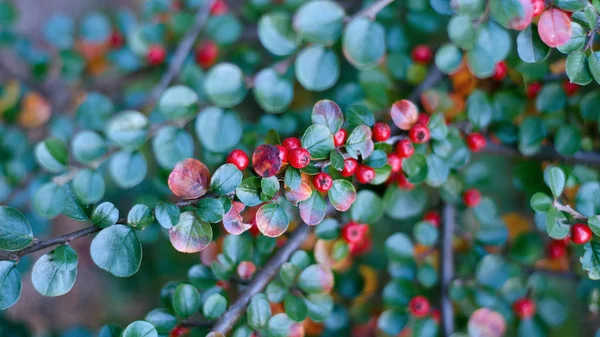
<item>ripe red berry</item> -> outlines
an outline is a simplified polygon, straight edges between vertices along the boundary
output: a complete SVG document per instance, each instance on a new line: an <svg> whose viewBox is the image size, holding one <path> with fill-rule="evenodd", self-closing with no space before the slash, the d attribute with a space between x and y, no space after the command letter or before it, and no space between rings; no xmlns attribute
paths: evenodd
<svg viewBox="0 0 600 337"><path fill-rule="evenodd" d="M166 52L165 48L159 45L154 45L149 48L147 55L147 60L150 65L158 65L163 63L166 57Z"/></svg>
<svg viewBox="0 0 600 337"><path fill-rule="evenodd" d="M349 242L348 245L350 253L352 256L356 256L361 255L371 250L372 246L372 238L369 236L365 236L363 240L358 242Z"/></svg>
<svg viewBox="0 0 600 337"><path fill-rule="evenodd" d="M396 145L396 155L397 153L400 158L407 158L411 156L414 152L414 147L412 143L409 139L401 139Z"/></svg>
<svg viewBox="0 0 600 337"><path fill-rule="evenodd" d="M417 45L412 51L412 55L413 61L425 64L428 64L432 60L433 54L432 50L426 45Z"/></svg>
<svg viewBox="0 0 600 337"><path fill-rule="evenodd" d="M434 321L439 324L441 320L441 313L439 309L433 309L431 314Z"/></svg>
<svg viewBox="0 0 600 337"><path fill-rule="evenodd" d="M415 185L410 182L409 182L405 175L403 173L399 173L397 177L397 184L399 188L406 190L411 190L414 186Z"/></svg>
<svg viewBox="0 0 600 337"><path fill-rule="evenodd" d="M111 33L109 40L109 43L110 47L115 48L117 48L123 45L124 41L124 39L120 32L116 30L113 30Z"/></svg>
<svg viewBox="0 0 600 337"><path fill-rule="evenodd" d="M482 134L478 133L470 133L466 138L467 144L470 150L474 152L478 152L485 148L486 144L486 140L484 136Z"/></svg>
<svg viewBox="0 0 600 337"><path fill-rule="evenodd" d="M372 129L372 139L376 142L381 142L385 141L390 138L391 132L391 128L387 124L380 122L376 122Z"/></svg>
<svg viewBox="0 0 600 337"><path fill-rule="evenodd" d="M276 145L279 150L279 157L281 158L282 162L283 163L288 161L288 154L289 152L287 148L281 145Z"/></svg>
<svg viewBox="0 0 600 337"><path fill-rule="evenodd" d="M419 144L426 143L430 138L430 134L429 130L426 126L419 124L415 124L409 131L409 137L412 142Z"/></svg>
<svg viewBox="0 0 600 337"><path fill-rule="evenodd" d="M301 169L307 166L310 162L310 155L309 151L304 148L300 147L298 147L288 152L288 161L291 166L297 169Z"/></svg>
<svg viewBox="0 0 600 337"><path fill-rule="evenodd" d="M342 177L348 177L352 176L356 172L358 165L359 165L357 160L352 158L349 158L344 160L344 167L341 172Z"/></svg>
<svg viewBox="0 0 600 337"><path fill-rule="evenodd" d="M472 188L465 191L463 195L463 200L466 206L469 207L476 207L479 203L481 199L481 195L479 191L476 189Z"/></svg>
<svg viewBox="0 0 600 337"><path fill-rule="evenodd" d="M500 81L505 78L505 77L507 73L507 66L505 62L503 61L501 61L496 64L493 76L491 77L495 80Z"/></svg>
<svg viewBox="0 0 600 337"><path fill-rule="evenodd" d="M547 249L547 255L550 260L555 260L563 257L566 253L566 246L563 240L553 240L548 244Z"/></svg>
<svg viewBox="0 0 600 337"><path fill-rule="evenodd" d="M321 172L314 176L313 176L312 180L313 184L317 190L321 192L325 192L329 190L331 187L333 182L332 178L329 174L322 172Z"/></svg>
<svg viewBox="0 0 600 337"><path fill-rule="evenodd" d="M437 227L439 227L441 223L441 218L438 212L433 211L429 211L424 215L423 220L429 222L433 224Z"/></svg>
<svg viewBox="0 0 600 337"><path fill-rule="evenodd" d="M197 64L204 68L208 68L215 64L219 53L217 44L210 40L202 41L197 47L195 51L195 59Z"/></svg>
<svg viewBox="0 0 600 337"><path fill-rule="evenodd" d="M239 149L234 149L227 157L226 162L234 165L240 170L244 170L248 167L249 163L249 158L245 152Z"/></svg>
<svg viewBox="0 0 600 337"><path fill-rule="evenodd" d="M578 90L579 89L579 85L572 83L568 80L567 80L563 82L563 87L565 92L567 96L571 96L575 94Z"/></svg>
<svg viewBox="0 0 600 337"><path fill-rule="evenodd" d="M375 173L374 169L368 166L364 165L358 165L357 169L356 170L356 177L359 183L364 184L370 183L375 177Z"/></svg>
<svg viewBox="0 0 600 337"><path fill-rule="evenodd" d="M527 298L521 298L514 302L513 306L513 310L516 316L522 319L526 319L531 317L535 314L536 310L536 306L535 304L531 299Z"/></svg>
<svg viewBox="0 0 600 337"><path fill-rule="evenodd" d="M359 224L355 222L349 222L343 226L341 233L342 237L346 242L351 243L355 243L363 241L369 229L368 225L364 224Z"/></svg>
<svg viewBox="0 0 600 337"><path fill-rule="evenodd" d="M542 87L541 83L539 82L532 82L527 86L526 93L529 98L535 98L540 91Z"/></svg>
<svg viewBox="0 0 600 337"><path fill-rule="evenodd" d="M410 300L409 305L409 310L412 315L418 318L424 317L425 316L429 314L430 308L430 304L428 300L423 296L415 296Z"/></svg>
<svg viewBox="0 0 600 337"><path fill-rule="evenodd" d="M590 241L592 237L592 232L588 225L583 223L577 223L571 227L570 236L572 241L576 244L584 244Z"/></svg>
<svg viewBox="0 0 600 337"><path fill-rule="evenodd" d="M282 145L288 149L288 150L292 150L301 147L301 140L295 137L290 137L283 140Z"/></svg>
<svg viewBox="0 0 600 337"><path fill-rule="evenodd" d="M416 124L420 124L426 126L427 126L428 122L429 122L430 116L424 113L420 113L417 120Z"/></svg>
<svg viewBox="0 0 600 337"><path fill-rule="evenodd" d="M533 0L532 2L533 12L532 16L535 17L541 15L545 8L545 1L543 0Z"/></svg>
<svg viewBox="0 0 600 337"><path fill-rule="evenodd" d="M398 155L394 153L390 153L387 157L387 162L391 167L391 172L394 173L399 172L402 168L402 159Z"/></svg>
<svg viewBox="0 0 600 337"><path fill-rule="evenodd" d="M210 14L215 16L220 15L226 14L228 12L229 8L225 0L216 0L212 5L210 9Z"/></svg>
<svg viewBox="0 0 600 337"><path fill-rule="evenodd" d="M347 133L345 129L341 128L334 134L334 143L335 147L338 147L343 145L346 141L347 137Z"/></svg>
<svg viewBox="0 0 600 337"><path fill-rule="evenodd" d="M177 326L176 327L172 329L169 335L169 337L181 337L189 333L190 329L185 327Z"/></svg>

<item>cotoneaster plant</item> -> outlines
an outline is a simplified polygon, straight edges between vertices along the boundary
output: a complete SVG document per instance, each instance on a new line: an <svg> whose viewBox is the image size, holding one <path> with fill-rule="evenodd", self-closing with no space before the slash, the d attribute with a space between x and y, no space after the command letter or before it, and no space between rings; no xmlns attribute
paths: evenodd
<svg viewBox="0 0 600 337"><path fill-rule="evenodd" d="M19 305L25 277L42 296L63 296L75 287L83 251L73 240L94 236L85 248L98 268L121 279L139 273L168 281L150 303L156 308L141 316L103 325L100 337L269 336L482 336L590 335L598 326L579 322L578 318L597 316L600 272L600 186L598 140L600 64L596 50L599 3L582 0L490 0L337 2L326 0L229 3L223 0L146 0L137 12L112 8L76 19L60 14L50 16L39 39L20 34L17 10L11 2L0 0L0 45L13 57L0 60L0 310ZM9 315L0 314L0 332L17 335L24 333ZM82 225L69 233L59 228L68 216Z"/></svg>

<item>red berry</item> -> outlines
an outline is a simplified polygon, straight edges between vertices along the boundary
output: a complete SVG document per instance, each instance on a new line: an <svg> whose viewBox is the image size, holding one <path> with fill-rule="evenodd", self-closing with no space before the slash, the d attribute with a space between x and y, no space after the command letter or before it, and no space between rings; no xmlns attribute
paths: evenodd
<svg viewBox="0 0 600 337"><path fill-rule="evenodd" d="M476 189L472 188L465 191L463 195L463 200L466 206L469 207L474 207L478 205L481 199L481 195L480 192Z"/></svg>
<svg viewBox="0 0 600 337"><path fill-rule="evenodd" d="M467 144L471 151L476 152L478 152L485 148L486 144L486 140L484 136L482 134L478 133L472 133L467 136L466 141L467 139Z"/></svg>
<svg viewBox="0 0 600 337"><path fill-rule="evenodd" d="M185 327L177 326L170 331L169 337L181 337L189 333L190 329Z"/></svg>
<svg viewBox="0 0 600 337"><path fill-rule="evenodd" d="M115 31L112 31L109 39L109 43L110 47L115 48L117 48L123 45L124 41L124 39L122 35L121 35L119 31L113 30Z"/></svg>
<svg viewBox="0 0 600 337"><path fill-rule="evenodd" d="M317 190L321 192L325 192L329 190L331 187L333 182L332 178L329 174L322 172L321 172L314 176L313 176L312 180L313 184Z"/></svg>
<svg viewBox="0 0 600 337"><path fill-rule="evenodd" d="M505 62L503 61L501 61L496 64L493 76L491 77L495 80L500 81L505 78L505 77L507 73L507 66Z"/></svg>
<svg viewBox="0 0 600 337"><path fill-rule="evenodd" d="M570 236L572 241L576 244L584 244L590 241L592 237L592 232L588 225L583 223L577 223L571 227Z"/></svg>
<svg viewBox="0 0 600 337"><path fill-rule="evenodd" d="M410 182L409 182L407 178L405 177L403 173L399 173L397 177L397 184L399 188L406 190L411 190L414 186L415 185Z"/></svg>
<svg viewBox="0 0 600 337"><path fill-rule="evenodd" d="M249 163L249 158L245 152L239 149L234 149L227 157L226 162L234 165L240 170L244 170L248 167Z"/></svg>
<svg viewBox="0 0 600 337"><path fill-rule="evenodd" d="M380 122L376 122L372 129L372 139L376 142L381 142L385 141L390 138L391 132L391 128L387 124Z"/></svg>
<svg viewBox="0 0 600 337"><path fill-rule="evenodd" d="M424 220L433 224L437 227L439 227L441 223L441 218L438 212L433 211L429 211L424 215L423 220Z"/></svg>
<svg viewBox="0 0 600 337"><path fill-rule="evenodd" d="M412 315L418 318L424 317L425 316L429 314L430 309L430 305L428 299L423 296L415 296L410 300L409 305L409 310Z"/></svg>
<svg viewBox="0 0 600 337"><path fill-rule="evenodd" d="M356 170L356 177L359 183L364 184L370 183L375 177L375 173L374 169L368 166L364 165L358 165L357 169Z"/></svg>
<svg viewBox="0 0 600 337"><path fill-rule="evenodd" d="M349 177L353 175L356 171L358 166L358 162L357 160L352 158L349 158L344 160L344 167L341 172L342 177Z"/></svg>
<svg viewBox="0 0 600 337"><path fill-rule="evenodd" d="M210 14L215 16L220 15L226 14L228 12L229 8L225 0L216 0L212 5L210 9Z"/></svg>
<svg viewBox="0 0 600 337"><path fill-rule="evenodd" d="M420 113L417 120L416 124L420 124L426 126L427 126L428 122L429 122L430 116L424 113Z"/></svg>
<svg viewBox="0 0 600 337"><path fill-rule="evenodd" d="M439 324L441 320L441 313L439 309L433 309L431 314L434 321Z"/></svg>
<svg viewBox="0 0 600 337"><path fill-rule="evenodd" d="M283 163L288 161L288 152L289 152L287 148L281 145L276 145L279 150L279 157L281 158L282 162Z"/></svg>
<svg viewBox="0 0 600 337"><path fill-rule="evenodd" d="M414 147L412 143L409 139L401 139L396 145L396 155L397 153L400 158L407 158L411 156L414 152Z"/></svg>
<svg viewBox="0 0 600 337"><path fill-rule="evenodd" d="M513 306L513 310L517 317L521 318L522 319L526 319L531 317L535 314L536 310L536 306L535 304L531 299L527 298L521 298L514 302Z"/></svg>
<svg viewBox="0 0 600 337"><path fill-rule="evenodd" d="M341 146L346 142L347 136L347 131L342 128L340 128L334 135L334 143L335 147L337 147Z"/></svg>
<svg viewBox="0 0 600 337"><path fill-rule="evenodd" d="M150 65L158 65L163 63L166 57L166 52L164 48L162 46L158 45L154 45L149 48L147 56L147 60Z"/></svg>
<svg viewBox="0 0 600 337"><path fill-rule="evenodd" d="M529 98L535 98L540 91L542 87L541 83L539 82L532 82L527 86L526 93Z"/></svg>
<svg viewBox="0 0 600 337"><path fill-rule="evenodd" d="M356 256L361 255L371 250L372 246L372 240L370 236L366 236L362 241L356 242L349 242L348 245L350 252L351 256Z"/></svg>
<svg viewBox="0 0 600 337"><path fill-rule="evenodd" d="M288 161L291 166L297 169L301 169L307 166L310 162L310 155L309 151L304 148L300 147L298 147L288 152Z"/></svg>
<svg viewBox="0 0 600 337"><path fill-rule="evenodd" d="M415 124L409 131L409 137L412 142L419 144L426 143L430 138L430 134L429 130L426 126L419 124Z"/></svg>
<svg viewBox="0 0 600 337"><path fill-rule="evenodd" d="M216 61L219 53L217 44L210 40L202 41L197 47L195 51L195 59L197 64L204 68L208 68L212 66Z"/></svg>
<svg viewBox="0 0 600 337"><path fill-rule="evenodd" d="M387 157L387 162L391 167L391 172L394 173L399 172L402 168L402 159L398 155L394 153L390 153Z"/></svg>
<svg viewBox="0 0 600 337"><path fill-rule="evenodd" d="M553 240L548 244L547 249L547 255L550 260L555 260L563 257L566 253L566 246L563 240Z"/></svg>
<svg viewBox="0 0 600 337"><path fill-rule="evenodd" d="M283 140L282 145L288 149L288 150L292 150L301 147L301 140L295 137L290 137Z"/></svg>
<svg viewBox="0 0 600 337"><path fill-rule="evenodd" d="M578 85L569 81L567 80L563 82L563 87L565 92L567 96L571 96L575 94L578 90L579 89L579 85Z"/></svg>
<svg viewBox="0 0 600 337"><path fill-rule="evenodd" d="M538 16L544 11L545 7L545 1L543 0L534 0L532 1L533 13L533 17L537 17Z"/></svg>
<svg viewBox="0 0 600 337"><path fill-rule="evenodd" d="M351 243L355 243L363 241L369 229L368 225L364 224L360 224L353 222L349 222L343 226L341 233L342 237L346 242Z"/></svg>
<svg viewBox="0 0 600 337"><path fill-rule="evenodd" d="M431 60L433 56L433 52L432 51L428 46L424 45L420 44L422 45L417 45L412 51L412 55L413 61L426 64L430 63Z"/></svg>

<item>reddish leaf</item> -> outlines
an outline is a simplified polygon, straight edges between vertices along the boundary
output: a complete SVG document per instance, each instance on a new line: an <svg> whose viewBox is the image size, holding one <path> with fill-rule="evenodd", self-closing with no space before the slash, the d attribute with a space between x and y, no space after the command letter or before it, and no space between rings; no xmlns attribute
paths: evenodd
<svg viewBox="0 0 600 337"><path fill-rule="evenodd" d="M174 194L184 199L194 199L198 198L206 193L209 185L210 172L206 166L201 162L192 158L188 158L178 163L170 174L168 180L169 187Z"/></svg>
<svg viewBox="0 0 600 337"><path fill-rule="evenodd" d="M417 108L415 104L408 100L398 100L392 104L390 111L391 116L394 122L397 127L403 130L409 130L417 121L419 113Z"/></svg>
<svg viewBox="0 0 600 337"><path fill-rule="evenodd" d="M258 175L262 177L269 177L274 176L278 172L282 165L282 160L279 154L279 149L273 145L264 144L257 147L252 156L252 162L253 168Z"/></svg>
<svg viewBox="0 0 600 337"><path fill-rule="evenodd" d="M517 17L512 20L510 24L512 29L518 30L522 30L530 25L533 17L533 6L531 0L519 0L523 8L523 17Z"/></svg>
<svg viewBox="0 0 600 337"><path fill-rule="evenodd" d="M244 204L240 202L234 201L229 211L224 215L222 220L225 230L229 233L234 235L238 235L244 232L249 229L252 225L244 222L241 213L245 208Z"/></svg>
<svg viewBox="0 0 600 337"><path fill-rule="evenodd" d="M558 9L553 8L544 12L541 16L538 22L538 30L540 37L544 43L551 47L556 47L564 44L571 38L571 24L569 16L563 11Z"/></svg>
<svg viewBox="0 0 600 337"><path fill-rule="evenodd" d="M302 181L300 185L298 188L293 190L288 187L287 189L286 187L285 195L286 199L295 205L299 204L298 203L307 199L311 196L312 191L309 185L303 182Z"/></svg>
<svg viewBox="0 0 600 337"><path fill-rule="evenodd" d="M256 222L257 226L263 235L270 237L277 237L283 234L287 230L289 223L288 217L283 209L279 205L275 203L262 205L256 214Z"/></svg>

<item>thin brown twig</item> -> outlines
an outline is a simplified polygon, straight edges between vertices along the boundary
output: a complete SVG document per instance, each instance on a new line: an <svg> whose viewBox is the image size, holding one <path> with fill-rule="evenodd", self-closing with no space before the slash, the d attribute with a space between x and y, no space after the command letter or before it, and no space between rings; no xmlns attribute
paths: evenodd
<svg viewBox="0 0 600 337"><path fill-rule="evenodd" d="M554 200L552 206L553 204L553 207L560 211L565 212L571 215L573 218L586 221L589 219L582 214L573 209L570 205L564 205L559 202L556 200Z"/></svg>

